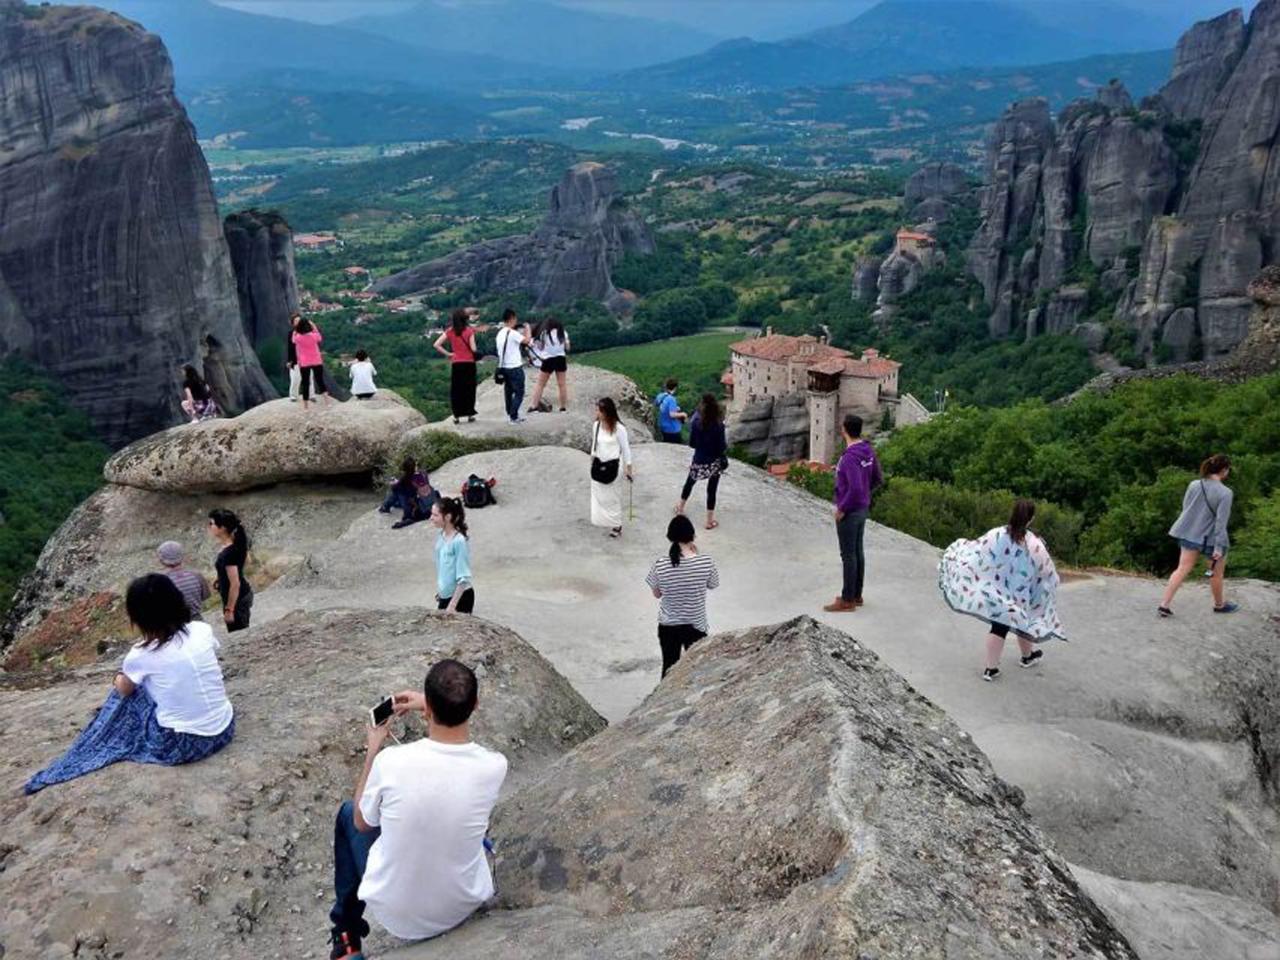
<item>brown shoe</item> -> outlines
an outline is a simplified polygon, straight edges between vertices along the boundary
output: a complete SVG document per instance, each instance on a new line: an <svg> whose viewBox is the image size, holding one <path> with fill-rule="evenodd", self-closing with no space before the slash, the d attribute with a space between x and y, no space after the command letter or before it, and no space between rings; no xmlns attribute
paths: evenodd
<svg viewBox="0 0 1280 960"><path fill-rule="evenodd" d="M857 608L856 602L844 600L843 598L837 597L833 602L824 606L824 611L829 612L854 612Z"/></svg>

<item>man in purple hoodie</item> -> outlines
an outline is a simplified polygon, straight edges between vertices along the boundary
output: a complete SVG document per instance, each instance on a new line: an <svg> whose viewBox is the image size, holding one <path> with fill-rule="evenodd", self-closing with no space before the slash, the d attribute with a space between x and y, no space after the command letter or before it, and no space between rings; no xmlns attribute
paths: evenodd
<svg viewBox="0 0 1280 960"><path fill-rule="evenodd" d="M881 468L872 445L861 438L863 422L857 415L849 414L843 418L842 431L847 446L837 466L834 514L843 569L842 593L823 609L828 612L853 612L864 603L862 596L865 571L864 534L873 490L882 483Z"/></svg>

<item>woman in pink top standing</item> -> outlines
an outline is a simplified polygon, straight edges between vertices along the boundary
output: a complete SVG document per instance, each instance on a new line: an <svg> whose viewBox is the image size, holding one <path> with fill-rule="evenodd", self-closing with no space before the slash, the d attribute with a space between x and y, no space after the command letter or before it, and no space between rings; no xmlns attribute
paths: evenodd
<svg viewBox="0 0 1280 960"><path fill-rule="evenodd" d="M475 335L469 324L469 316L466 310L461 308L453 310L450 327L434 342L435 349L451 361L450 403L455 425L459 423L461 417L467 417L469 422L474 421L476 414L475 404L477 384L476 351Z"/></svg>
<svg viewBox="0 0 1280 960"><path fill-rule="evenodd" d="M318 328L305 317L298 321L291 338L297 350L297 359L301 374L301 392L303 409L307 410L313 384L317 394L323 396L326 407L331 402L325 379L323 361L320 347L323 337Z"/></svg>

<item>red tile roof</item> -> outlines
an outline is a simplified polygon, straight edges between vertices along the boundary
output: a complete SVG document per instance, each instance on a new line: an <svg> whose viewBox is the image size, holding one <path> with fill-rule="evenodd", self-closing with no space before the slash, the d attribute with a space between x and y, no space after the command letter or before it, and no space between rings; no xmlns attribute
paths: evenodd
<svg viewBox="0 0 1280 960"><path fill-rule="evenodd" d="M820 342L813 336L794 336L775 334L741 341L730 346L732 352L745 356L777 362L786 362L793 359L808 363L826 359L850 356L849 352ZM812 346L814 352L801 355L802 348Z"/></svg>
<svg viewBox="0 0 1280 960"><path fill-rule="evenodd" d="M932 244L936 243L935 238L930 234L902 229L900 229L896 235L898 240L907 240Z"/></svg>

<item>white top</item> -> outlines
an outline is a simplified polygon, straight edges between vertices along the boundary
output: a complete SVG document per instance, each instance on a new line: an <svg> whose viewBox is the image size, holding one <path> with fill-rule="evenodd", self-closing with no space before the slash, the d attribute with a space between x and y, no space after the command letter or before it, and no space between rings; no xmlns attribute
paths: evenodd
<svg viewBox="0 0 1280 960"><path fill-rule="evenodd" d="M351 388L351 394L376 393L376 388L373 377L378 373L371 360L355 361L350 364Z"/></svg>
<svg viewBox="0 0 1280 960"><path fill-rule="evenodd" d="M591 455L604 462L621 459L624 465L632 465L632 459L627 430L623 424L619 421L614 432L610 432L601 424L597 424L598 429L593 428L593 446Z"/></svg>
<svg viewBox="0 0 1280 960"><path fill-rule="evenodd" d="M496 336L496 345L499 367L506 369L518 368L523 366L523 360L520 349L520 345L523 339L523 333L517 328L509 328L504 325L498 332Z"/></svg>
<svg viewBox="0 0 1280 960"><path fill-rule="evenodd" d="M372 847L358 893L372 915L388 932L403 939L415 940L433 937L458 925L495 892L483 845L491 814L507 772L506 757L473 743L452 746L427 739L384 749L375 758L360 801L360 811L365 822L382 830Z"/></svg>
<svg viewBox="0 0 1280 960"><path fill-rule="evenodd" d="M543 359L562 357L566 355L566 344L557 331L551 331L538 338L538 350Z"/></svg>
<svg viewBox="0 0 1280 960"><path fill-rule="evenodd" d="M158 649L147 648L139 642L126 654L120 671L132 682L146 691L157 705L156 719L160 726L179 732L203 736L213 736L222 733L233 720L233 708L226 695L221 670L216 657L219 644L208 623L193 622Z"/></svg>

